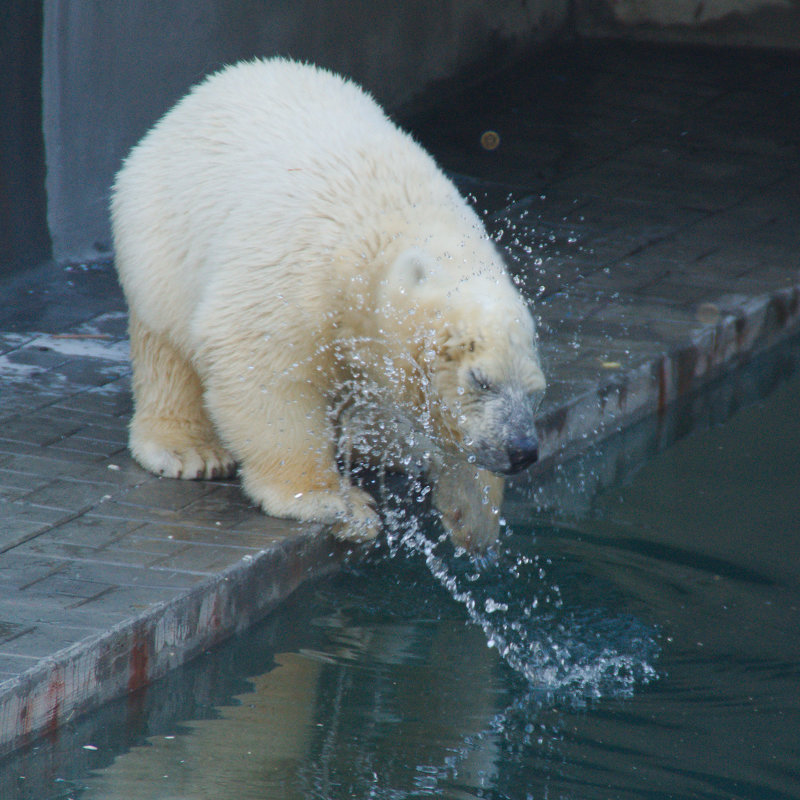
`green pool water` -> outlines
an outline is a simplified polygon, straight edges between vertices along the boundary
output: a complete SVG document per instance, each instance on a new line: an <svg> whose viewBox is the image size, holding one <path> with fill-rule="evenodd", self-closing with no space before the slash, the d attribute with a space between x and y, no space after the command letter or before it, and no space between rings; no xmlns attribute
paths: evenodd
<svg viewBox="0 0 800 800"><path fill-rule="evenodd" d="M687 435L596 496L578 516L511 502L506 535L496 561L477 566L436 541L436 526L399 524L389 543L354 557L341 574L303 589L261 625L151 687L65 729L58 747L43 742L6 763L4 784L11 797L119 799L426 798L800 798L800 380L797 376L724 423Z"/></svg>

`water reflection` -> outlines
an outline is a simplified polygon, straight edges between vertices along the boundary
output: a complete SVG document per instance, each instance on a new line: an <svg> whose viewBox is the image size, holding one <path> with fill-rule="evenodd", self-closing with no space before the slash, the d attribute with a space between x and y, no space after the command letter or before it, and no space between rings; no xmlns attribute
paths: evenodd
<svg viewBox="0 0 800 800"><path fill-rule="evenodd" d="M430 789L455 772L470 782L486 780L493 774L497 748L486 735L470 743L466 735L482 731L493 714L498 688L490 654L472 631L465 634L461 620L434 624L400 622L366 628L334 611L333 616L315 623L331 633L325 645L277 655L275 668L252 679L251 691L237 698L241 704L223 707L219 719L191 722L177 735L150 737L147 747L140 747L121 757L93 781L85 798L161 797L230 798L388 797Z"/></svg>
<svg viewBox="0 0 800 800"><path fill-rule="evenodd" d="M508 753L541 752L545 758L556 756L564 728L561 713L586 709L597 697L626 697L655 674L651 663L657 652L654 630L623 610L623 600L601 584L590 586L578 567L540 556L529 536L508 537L505 549L495 562L478 570L468 557L455 555L447 539L421 539L421 532L409 542L391 544L352 564L344 574L313 589L286 611L303 629L296 650L279 652L271 669L251 679L249 690L235 698L237 704L221 707L217 719L190 722L177 732L153 736L100 772L83 796L87 798L268 797L472 797L508 779Z"/></svg>

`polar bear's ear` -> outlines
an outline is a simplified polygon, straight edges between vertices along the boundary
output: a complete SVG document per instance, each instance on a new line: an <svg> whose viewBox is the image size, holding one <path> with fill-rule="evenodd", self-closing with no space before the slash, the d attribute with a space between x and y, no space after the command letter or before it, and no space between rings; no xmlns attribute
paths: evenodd
<svg viewBox="0 0 800 800"><path fill-rule="evenodd" d="M427 253L418 247L411 247L400 254L391 267L389 277L390 284L403 290L411 291L415 288L420 286L437 277L441 269L437 262Z"/></svg>

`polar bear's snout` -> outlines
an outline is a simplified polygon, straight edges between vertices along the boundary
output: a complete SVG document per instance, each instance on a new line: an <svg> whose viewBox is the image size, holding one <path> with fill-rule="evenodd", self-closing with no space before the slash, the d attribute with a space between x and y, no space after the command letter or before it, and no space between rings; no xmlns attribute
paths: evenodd
<svg viewBox="0 0 800 800"><path fill-rule="evenodd" d="M467 433L467 442L473 442L468 448L472 451L477 464L483 468L500 475L513 475L527 468L539 458L539 444L535 424L535 414L538 407L541 393L528 394L518 388L511 387L482 402L482 412L475 415L469 426L472 430L480 430L482 435L471 437Z"/></svg>
<svg viewBox="0 0 800 800"><path fill-rule="evenodd" d="M525 469L534 463L538 458L538 441L535 435L523 435L511 441L508 448L509 469L504 474L515 474Z"/></svg>
<svg viewBox="0 0 800 800"><path fill-rule="evenodd" d="M508 404L512 406L503 426L502 434L498 441L500 444L493 463L491 457L487 459L486 467L499 474L513 475L527 468L537 460L539 447L534 422L533 406L528 403L521 405L516 402Z"/></svg>
<svg viewBox="0 0 800 800"><path fill-rule="evenodd" d="M500 475L512 475L522 471L531 465L538 459L539 449L538 439L534 430L515 435L505 439L505 444L498 444L482 442L471 448L478 466Z"/></svg>
<svg viewBox="0 0 800 800"><path fill-rule="evenodd" d="M520 472L528 467L538 459L539 445L535 427L535 414L541 399L541 393L537 392L532 395L527 395L522 392L509 392L510 396L507 401L507 421L504 432L504 438L508 463L508 467L500 471L504 474L510 475Z"/></svg>

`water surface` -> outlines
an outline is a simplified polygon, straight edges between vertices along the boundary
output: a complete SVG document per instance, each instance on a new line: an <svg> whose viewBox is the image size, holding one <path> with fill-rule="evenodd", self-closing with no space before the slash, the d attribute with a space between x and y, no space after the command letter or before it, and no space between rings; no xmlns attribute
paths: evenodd
<svg viewBox="0 0 800 800"><path fill-rule="evenodd" d="M70 768L50 759L46 743L12 762L19 797L196 799L201 798L529 798L800 798L800 526L800 378L796 377L722 426L689 435L643 465L633 477L602 492L579 518L512 502L506 535L496 561L478 566L437 541L436 525L402 526L378 548L354 558L341 574L302 590L262 625L151 687L61 734L74 750Z"/></svg>

